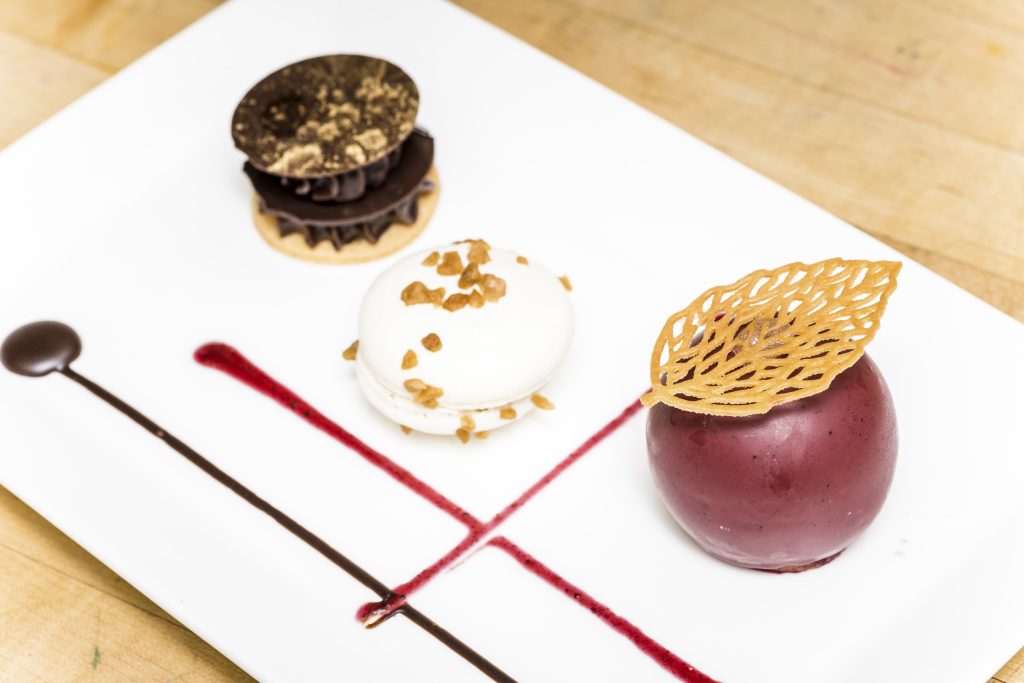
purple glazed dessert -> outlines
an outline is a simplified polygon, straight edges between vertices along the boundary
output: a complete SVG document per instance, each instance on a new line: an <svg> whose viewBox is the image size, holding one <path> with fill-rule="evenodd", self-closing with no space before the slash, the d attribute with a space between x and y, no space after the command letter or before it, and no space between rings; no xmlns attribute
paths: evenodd
<svg viewBox="0 0 1024 683"><path fill-rule="evenodd" d="M759 271L731 285L710 290L667 322L652 357L652 392L642 399L651 407L647 421L647 443L652 476L666 506L683 529L705 550L717 558L742 567L781 572L801 571L829 563L866 529L880 511L892 483L898 446L897 420L890 393L878 367L862 350L874 335L900 264L832 260L810 265L794 264L772 271Z"/></svg>
<svg viewBox="0 0 1024 683"><path fill-rule="evenodd" d="M835 557L871 523L883 505L893 478L898 441L895 411L884 379L870 358L865 356L838 376L825 392L777 406L765 415L735 416L702 415L658 403L648 412L647 439L651 470L663 500L677 521L700 546L716 557L743 567L780 571L796 571L822 565Z"/></svg>

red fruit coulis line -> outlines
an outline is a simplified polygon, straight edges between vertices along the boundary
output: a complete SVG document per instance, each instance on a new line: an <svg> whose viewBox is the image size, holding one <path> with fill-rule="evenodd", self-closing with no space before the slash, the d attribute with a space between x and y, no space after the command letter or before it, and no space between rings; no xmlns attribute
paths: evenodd
<svg viewBox="0 0 1024 683"><path fill-rule="evenodd" d="M222 371L296 413L311 425L324 432L350 449L435 506L469 527L479 526L481 522L435 489L383 454L372 448L318 411L289 389L269 376L232 347L221 343L211 343L200 347L194 354L195 360L201 364Z"/></svg>
<svg viewBox="0 0 1024 683"><path fill-rule="evenodd" d="M493 531L573 464L622 425L642 407L638 400L633 402L619 414L565 458L485 524L472 526L469 534L457 545L437 561L419 573L411 580L394 588L396 596L374 603L369 603L360 608L358 615L363 620L371 616L380 617L401 604L399 598L405 598L421 588L467 553L488 534Z"/></svg>
<svg viewBox="0 0 1024 683"><path fill-rule="evenodd" d="M534 557L505 537L499 536L489 540L488 544L504 551L526 569L588 610L617 632L627 638L639 649L679 679L691 683L715 683L713 679L701 672L649 637L641 630L581 589L556 573Z"/></svg>
<svg viewBox="0 0 1024 683"><path fill-rule="evenodd" d="M485 524L409 471L353 435L318 411L292 391L271 377L230 346L219 342L201 346L195 353L196 362L223 372L272 399L295 413L311 425L329 435L469 529L467 536L446 554L411 580L395 589L392 596L381 602L364 605L356 615L364 620L377 615L382 621L404 605L408 594L422 587L438 574L456 562L574 463L616 430L640 409L640 401L635 401ZM677 678L688 683L712 683L713 680L656 642L635 626L525 552L505 537L493 537L486 543L507 553L526 569L589 610L617 632L626 637L640 650Z"/></svg>

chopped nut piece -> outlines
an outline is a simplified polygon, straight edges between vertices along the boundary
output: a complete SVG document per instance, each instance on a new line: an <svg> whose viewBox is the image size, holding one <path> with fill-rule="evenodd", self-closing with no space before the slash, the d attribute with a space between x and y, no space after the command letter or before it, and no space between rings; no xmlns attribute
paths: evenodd
<svg viewBox="0 0 1024 683"><path fill-rule="evenodd" d="M457 251L449 251L444 254L440 263L437 267L438 274L445 276L460 275L463 270L463 263L461 257Z"/></svg>
<svg viewBox="0 0 1024 683"><path fill-rule="evenodd" d="M473 264L482 265L487 263L491 260L489 254L490 246L485 240L469 240L470 246L467 256L468 261Z"/></svg>
<svg viewBox="0 0 1024 683"><path fill-rule="evenodd" d="M424 403L438 398L443 395L443 391L439 388L428 385L426 389L419 394L417 398L418 402Z"/></svg>
<svg viewBox="0 0 1024 683"><path fill-rule="evenodd" d="M411 428L404 425L399 425L403 433L407 435L412 433L413 430Z"/></svg>
<svg viewBox="0 0 1024 683"><path fill-rule="evenodd" d="M467 414L463 414L460 419L460 426L464 429L469 432L473 432L475 429L475 422L473 418Z"/></svg>
<svg viewBox="0 0 1024 683"><path fill-rule="evenodd" d="M440 260L441 256L439 252L433 250L422 262L422 266L432 267L438 264Z"/></svg>
<svg viewBox="0 0 1024 683"><path fill-rule="evenodd" d="M464 444L468 442L470 438L470 434L467 430L459 428L455 433L455 436Z"/></svg>
<svg viewBox="0 0 1024 683"><path fill-rule="evenodd" d="M416 398L417 402L425 403L438 398L443 395L443 391L440 388L427 385L426 388L419 392Z"/></svg>
<svg viewBox="0 0 1024 683"><path fill-rule="evenodd" d="M428 385L420 379L408 379L403 384L404 388L411 393L417 394L425 390Z"/></svg>
<svg viewBox="0 0 1024 683"><path fill-rule="evenodd" d="M418 359L416 353L410 349L404 354L401 366L403 370L411 369L418 365Z"/></svg>
<svg viewBox="0 0 1024 683"><path fill-rule="evenodd" d="M569 279L567 275L564 275L558 278L566 290L572 292L573 288Z"/></svg>
<svg viewBox="0 0 1024 683"><path fill-rule="evenodd" d="M359 342L356 339L349 347L343 351L342 356L346 361L351 361L355 360L357 354Z"/></svg>
<svg viewBox="0 0 1024 683"><path fill-rule="evenodd" d="M422 345L429 351L434 352L440 351L442 347L442 343L440 337L435 333L430 333L421 340Z"/></svg>
<svg viewBox="0 0 1024 683"><path fill-rule="evenodd" d="M483 295L486 301L495 302L506 295L506 284L505 280L492 274L486 274L481 277L480 286Z"/></svg>
<svg viewBox="0 0 1024 683"><path fill-rule="evenodd" d="M490 435L489 431L478 431L480 432L475 432L475 436L479 439L485 439Z"/></svg>
<svg viewBox="0 0 1024 683"><path fill-rule="evenodd" d="M441 288L430 290L422 281L415 281L410 284L402 291L401 296L402 301L408 306L413 305L431 303L437 307L443 300L445 292L445 288Z"/></svg>
<svg viewBox="0 0 1024 683"><path fill-rule="evenodd" d="M473 287L479 281L481 276L478 265L474 263L470 263L462 273L458 282L459 289L468 289Z"/></svg>
<svg viewBox="0 0 1024 683"><path fill-rule="evenodd" d="M443 302L443 308L451 312L456 311L466 306L469 302L469 296L461 293L456 293L451 295Z"/></svg>
<svg viewBox="0 0 1024 683"><path fill-rule="evenodd" d="M423 282L419 281L415 281L403 289L401 296L402 301L408 306L423 303L429 303L429 290Z"/></svg>
<svg viewBox="0 0 1024 683"><path fill-rule="evenodd" d="M484 296L478 289L474 289L469 296L469 305L473 308L480 308L484 306L485 302Z"/></svg>
<svg viewBox="0 0 1024 683"><path fill-rule="evenodd" d="M430 303L429 290L423 282L419 281L414 281L404 288L401 294L401 300L408 306L423 303Z"/></svg>
<svg viewBox="0 0 1024 683"><path fill-rule="evenodd" d="M516 257L516 259L517 263L525 265L528 265L529 263L528 259L525 257L520 255Z"/></svg>
<svg viewBox="0 0 1024 683"><path fill-rule="evenodd" d="M534 394L531 398L532 403L537 407L544 410L551 410L555 408L554 404L552 403L546 398L538 394Z"/></svg>
<svg viewBox="0 0 1024 683"><path fill-rule="evenodd" d="M438 408L437 398L443 396L443 391L441 388L432 386L419 379L410 379L403 383L404 388L412 395L412 399L418 404L430 409Z"/></svg>
<svg viewBox="0 0 1024 683"><path fill-rule="evenodd" d="M510 406L506 406L501 408L499 414L500 418L504 420L512 420L517 417L517 413L515 409Z"/></svg>

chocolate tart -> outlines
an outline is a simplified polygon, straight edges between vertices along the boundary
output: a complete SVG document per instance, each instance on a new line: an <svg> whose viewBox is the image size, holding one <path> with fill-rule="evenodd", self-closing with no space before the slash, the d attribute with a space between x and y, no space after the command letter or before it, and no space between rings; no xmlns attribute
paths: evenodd
<svg viewBox="0 0 1024 683"><path fill-rule="evenodd" d="M324 262L347 263L382 257L404 246L422 232L436 202L437 180L433 167L434 143L428 133L414 127L420 99L416 85L404 71L385 60L359 55L328 55L291 64L265 77L244 96L233 114L232 133L236 147L249 158L243 168L256 193L254 217L258 228L270 245L295 257Z"/></svg>

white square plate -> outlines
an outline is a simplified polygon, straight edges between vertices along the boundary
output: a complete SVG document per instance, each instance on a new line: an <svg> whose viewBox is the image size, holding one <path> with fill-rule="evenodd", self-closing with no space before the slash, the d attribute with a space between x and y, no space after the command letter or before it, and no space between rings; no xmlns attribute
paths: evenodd
<svg viewBox="0 0 1024 683"><path fill-rule="evenodd" d="M466 529L334 441L241 384L192 361L194 348L212 339L228 342L331 417L481 518L491 517L644 390L649 349L664 319L710 285L729 282L755 268L830 257L899 258L893 251L566 67L450 5L434 2L308 0L300 4L253 0L220 8L0 154L5 219L0 264L0 332L39 318L72 323L86 342L76 370L103 383L390 585L405 582L461 541ZM1024 327L909 261L871 354L885 372L902 426L899 462L891 496L876 522L836 563L801 575L781 576L734 569L699 552L666 516L647 475L640 413L595 448L504 524L499 531L709 676L728 681L983 680L1024 642L1022 451L1019 429L1024 358ZM267 248L252 227L248 186L228 126L236 101L261 76L302 57L339 52L381 55L406 68L421 90L420 122L437 138L440 206L418 247L473 235L517 250L572 278L578 325L573 351L549 393L558 407L465 447L450 439L403 435L366 405L340 352L354 338L359 297L390 260L352 267L324 267L289 259ZM246 670L264 680L479 680L477 672L403 618L364 631L352 615L374 595L110 408L58 376L32 381L3 372L0 379L0 482ZM607 625L490 545L473 553L413 596L412 603L520 680L671 680L668 673ZM967 354L981 329L999 353Z"/></svg>

